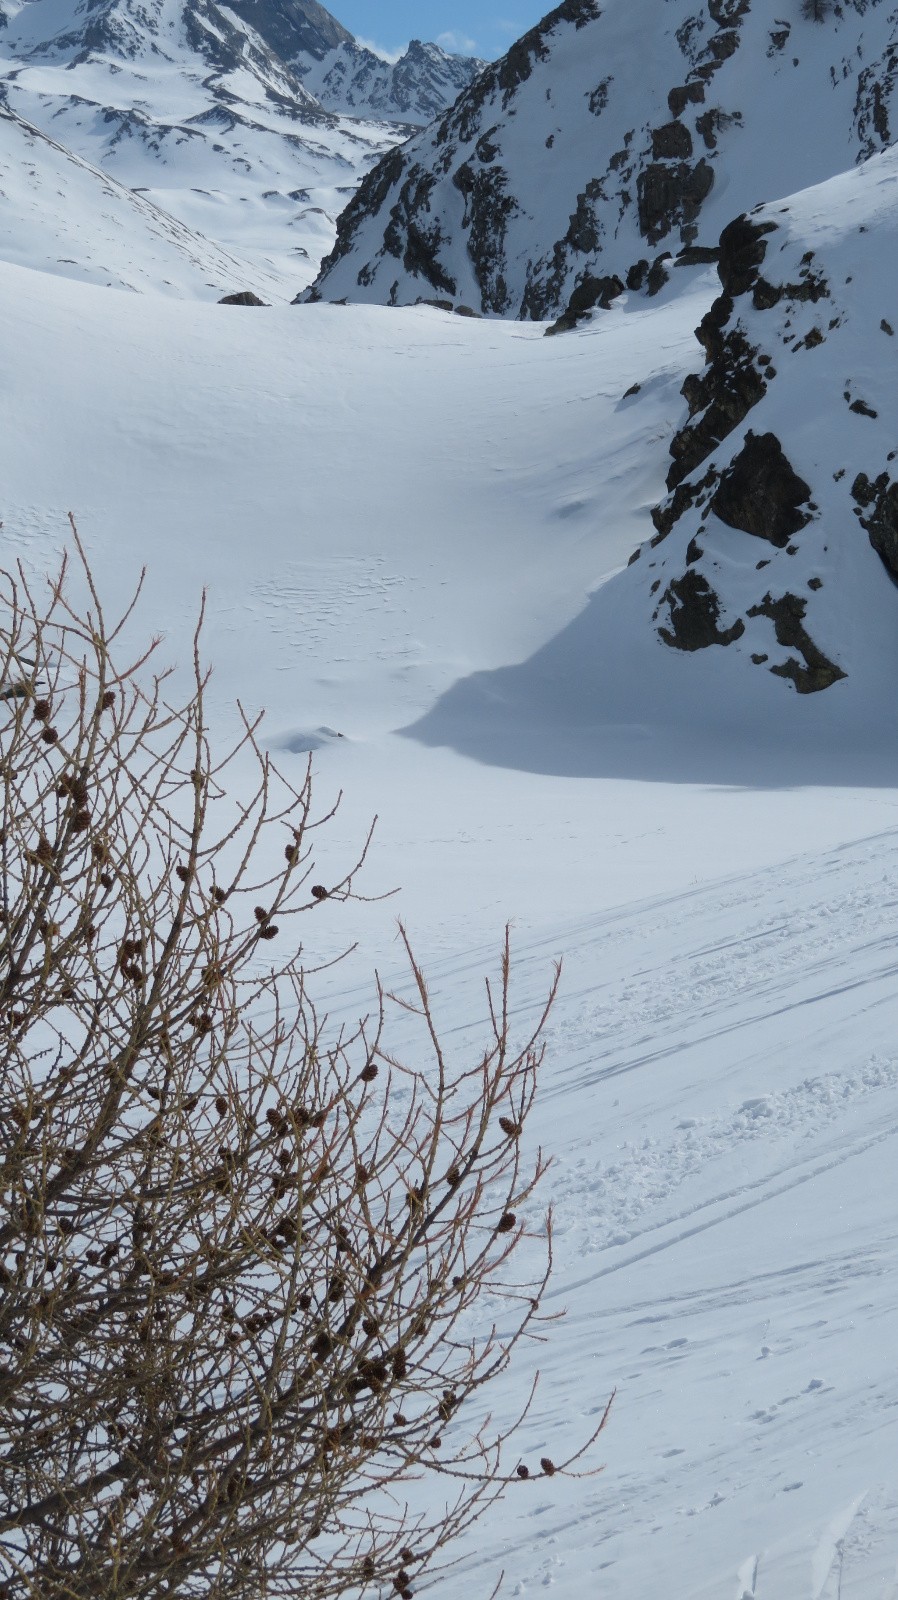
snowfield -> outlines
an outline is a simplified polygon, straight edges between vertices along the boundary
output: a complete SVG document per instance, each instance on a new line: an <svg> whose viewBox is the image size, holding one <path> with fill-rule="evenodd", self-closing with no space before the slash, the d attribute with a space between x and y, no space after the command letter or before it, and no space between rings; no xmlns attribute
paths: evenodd
<svg viewBox="0 0 898 1600"><path fill-rule="evenodd" d="M565 1451L618 1394L588 1480L526 1483L473 1532L437 1593L486 1597L503 1569L507 1596L535 1596L554 1586L570 1600L898 1600L895 1158L898 1154L898 754L894 684L898 597L854 521L831 532L856 541L874 606L839 639L848 678L810 697L766 673L740 674L731 651L670 651L648 625L632 631L641 562L625 567L663 493L670 437L686 418L680 385L703 361L693 331L720 287L713 270L648 302L633 298L565 337L544 341L541 325L463 320L431 309L315 306L250 311L116 291L7 263L0 267L3 558L40 572L53 562L73 510L111 603L148 563L142 628L163 633L163 655L185 665L201 587L208 586L213 729L226 736L235 699L268 708L267 739L289 772L313 756L322 805L346 792L318 862L324 879L380 815L366 886L395 898L323 913L307 934L310 961L357 941L355 956L319 980L335 1017L370 1003L372 969L401 982L394 919L402 914L431 977L435 1005L453 1049L474 1049L488 970L510 917L516 955L515 1002L522 1026L544 995L554 957L565 958L533 1138L555 1155L543 1198L555 1208L556 1270L549 1309L569 1312L494 1396L498 1413L510 1417L539 1365L543 1379L520 1441L523 1460Z"/></svg>

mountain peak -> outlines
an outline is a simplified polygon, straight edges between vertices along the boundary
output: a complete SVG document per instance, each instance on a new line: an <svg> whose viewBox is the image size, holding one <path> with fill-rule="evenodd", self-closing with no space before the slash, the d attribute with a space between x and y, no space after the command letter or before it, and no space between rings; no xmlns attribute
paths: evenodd
<svg viewBox="0 0 898 1600"><path fill-rule="evenodd" d="M286 60L291 61L301 52L319 62L331 51L354 43L352 34L315 0L229 0L230 9L247 22Z"/></svg>

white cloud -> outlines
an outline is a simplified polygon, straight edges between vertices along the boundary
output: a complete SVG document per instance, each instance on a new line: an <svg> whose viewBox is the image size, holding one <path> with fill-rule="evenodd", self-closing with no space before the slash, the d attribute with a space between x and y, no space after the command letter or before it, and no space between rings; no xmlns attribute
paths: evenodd
<svg viewBox="0 0 898 1600"><path fill-rule="evenodd" d="M439 34L435 42L448 52L465 55L473 54L476 50L476 41L454 30L449 30Z"/></svg>
<svg viewBox="0 0 898 1600"><path fill-rule="evenodd" d="M391 50L372 40L357 36L357 43L370 51L381 59L392 64L399 60L406 50L407 44Z"/></svg>

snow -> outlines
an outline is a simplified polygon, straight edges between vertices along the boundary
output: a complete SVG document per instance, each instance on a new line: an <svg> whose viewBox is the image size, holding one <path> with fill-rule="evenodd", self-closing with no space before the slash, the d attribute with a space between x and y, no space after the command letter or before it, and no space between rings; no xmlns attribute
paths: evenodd
<svg viewBox="0 0 898 1600"><path fill-rule="evenodd" d="M396 898L320 915L310 958L358 941L356 955L321 981L334 1016L366 1005L372 968L399 977L395 917L407 921L453 1050L469 1049L483 1015L482 979L512 918L518 1017L532 1016L558 954L565 964L533 1134L555 1157L543 1198L555 1208L557 1266L549 1309L569 1312L494 1397L505 1417L540 1364L543 1382L520 1444L525 1461L579 1440L618 1390L591 1479L523 1484L471 1534L442 1593L487 1593L503 1568L506 1595L532 1596L558 1584L569 1600L895 1600L898 1592L895 1168L898 870L894 670L896 595L853 525L832 527L854 633L841 639L850 675L826 693L799 698L785 682L744 670L731 650L684 656L661 646L641 610L644 574L626 558L652 531L647 511L662 495L669 437L686 415L679 384L702 360L692 332L717 289L711 272L650 302L621 303L574 334L544 341L540 325L468 321L427 309L280 305L253 311L103 288L8 260L0 266L0 416L4 558L46 569L73 509L111 604L148 562L143 628L162 632L165 657L185 665L201 586L208 586L212 727L224 737L236 698L268 709L267 740L290 771L312 754L322 803L346 793L319 860L322 876L357 846L374 811L380 816L366 887ZM808 354L791 404L808 403L826 347ZM790 228L825 229L819 195ZM814 446L824 455L846 424L840 412Z"/></svg>
<svg viewBox="0 0 898 1600"><path fill-rule="evenodd" d="M43 199L24 193L18 211L37 210L40 223L15 215L4 257L44 269L53 260L60 272L94 282L139 288L174 282L180 295L211 299L210 282L221 291L252 290L265 300L288 300L312 281L323 253L333 246L336 218L367 169L409 131L391 122L328 115L282 60L232 10L166 3L146 10L122 0L103 9L99 46L89 16L74 14L70 1L29 0L0 30L0 104L116 182L139 193L164 213L167 230L184 236L198 261L226 255L231 270L147 274L146 244L133 244L127 227L114 251L108 242L110 228L102 218L94 248L96 198L83 192L62 208L82 216L81 239L73 226L46 214Z"/></svg>

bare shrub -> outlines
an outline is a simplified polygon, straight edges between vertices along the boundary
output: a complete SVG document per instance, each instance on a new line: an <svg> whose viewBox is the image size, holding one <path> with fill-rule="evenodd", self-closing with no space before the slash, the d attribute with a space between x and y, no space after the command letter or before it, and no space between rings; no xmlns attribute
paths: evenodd
<svg viewBox="0 0 898 1600"><path fill-rule="evenodd" d="M412 998L395 1002L416 1015L429 1048L427 1070L412 1071L389 1053L383 1029L393 998L379 989L371 1018L338 1029L316 1014L293 919L354 896L359 861L337 884L314 883L315 816L308 772L297 788L275 770L246 718L237 747L218 761L206 740L204 672L195 646L193 693L174 709L149 657L116 666L126 615L109 626L85 562L91 600L82 610L69 601L65 567L44 597L21 571L0 577L0 753L3 781L0 869L0 1593L18 1600L295 1596L411 1595L413 1582L508 1483L531 1474L485 1417L479 1395L539 1320L551 1249L534 1282L513 1283L509 1269L544 1162L522 1156L522 1134L534 1097L546 1012L517 1044L509 1024L509 943L489 994L489 1035L473 1062L453 1070L446 1061L423 976L407 944ZM446 1477L439 1514L409 1511L404 1486L424 1469ZM253 759L255 791L239 805L225 795L229 765ZM474 1338L472 1315L486 1292L501 1303L501 1328ZM571 1471L583 1453L543 1461L532 1475Z"/></svg>

